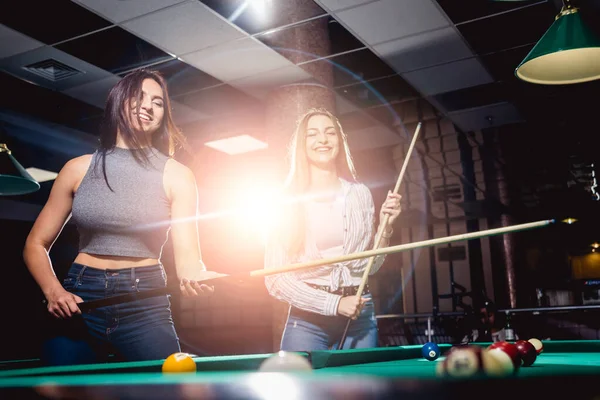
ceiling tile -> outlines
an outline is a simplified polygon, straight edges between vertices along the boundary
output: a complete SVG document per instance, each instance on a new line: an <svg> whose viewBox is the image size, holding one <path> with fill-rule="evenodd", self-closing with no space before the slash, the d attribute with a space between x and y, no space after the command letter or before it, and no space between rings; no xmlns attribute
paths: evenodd
<svg viewBox="0 0 600 400"><path fill-rule="evenodd" d="M0 69L22 79L36 84L45 87L60 91L94 81L101 80L111 75L108 72L61 51L49 46L44 46L33 50L0 60Z"/></svg>
<svg viewBox="0 0 600 400"><path fill-rule="evenodd" d="M348 143L352 152L367 150L396 145L402 143L397 133L390 129L381 125L359 130L353 130L349 132L346 132L348 136Z"/></svg>
<svg viewBox="0 0 600 400"><path fill-rule="evenodd" d="M482 62L487 68L496 80L510 80L514 79L514 72L516 68L532 49L534 44L523 46L512 49L488 54L479 57Z"/></svg>
<svg viewBox="0 0 600 400"><path fill-rule="evenodd" d="M373 0L315 0L315 2L319 4L324 8L330 11L337 11L348 8L357 6L371 1Z"/></svg>
<svg viewBox="0 0 600 400"><path fill-rule="evenodd" d="M359 108L354 104L350 101L337 93L335 94L336 102L336 111L338 115L342 115L348 113L352 113L359 110Z"/></svg>
<svg viewBox="0 0 600 400"><path fill-rule="evenodd" d="M19 0L17 1L3 1L0 10L0 23L10 27L45 44L52 44L106 27L113 24L69 0L36 1L32 0Z"/></svg>
<svg viewBox="0 0 600 400"><path fill-rule="evenodd" d="M119 82L120 78L114 75L103 79L83 84L84 85L74 86L62 92L65 94L100 108L104 108L110 90Z"/></svg>
<svg viewBox="0 0 600 400"><path fill-rule="evenodd" d="M462 38L457 32L453 26L416 35L374 46L374 50L394 68L397 73L405 72L470 57L473 55L471 51Z"/></svg>
<svg viewBox="0 0 600 400"><path fill-rule="evenodd" d="M425 96L430 96L472 86L475 86L492 82L493 79L477 58L471 58L411 72L401 75Z"/></svg>
<svg viewBox="0 0 600 400"><path fill-rule="evenodd" d="M175 96L203 89L209 87L218 85L222 83L220 80L204 72L199 70L188 64L176 59L174 59L152 66L151 69L160 72L167 81L169 92L171 96Z"/></svg>
<svg viewBox="0 0 600 400"><path fill-rule="evenodd" d="M38 41L20 33L6 26L0 24L0 59L3 58L8 57L34 49L43 46L44 44Z"/></svg>
<svg viewBox="0 0 600 400"><path fill-rule="evenodd" d="M225 82L231 81L287 66L291 64L287 59L268 47L253 38L249 37L241 40L238 40L214 46L183 56L183 60L193 66Z"/></svg>
<svg viewBox="0 0 600 400"><path fill-rule="evenodd" d="M119 23L169 6L185 1L187 0L152 0L134 1L112 0L72 0L99 14L105 18L115 23Z"/></svg>
<svg viewBox="0 0 600 400"><path fill-rule="evenodd" d="M336 14L336 18L344 24L367 43L373 45L398 38L448 26L449 22L443 13L429 0L381 0L340 12Z"/></svg>
<svg viewBox="0 0 600 400"><path fill-rule="evenodd" d="M63 122L64 125L71 128L94 135L99 137L103 117L102 113L94 116L88 116Z"/></svg>
<svg viewBox="0 0 600 400"><path fill-rule="evenodd" d="M436 0L451 20L456 24L467 21L517 9L536 3L540 3L540 0L500 1L463 0L459 1L453 0Z"/></svg>
<svg viewBox="0 0 600 400"><path fill-rule="evenodd" d="M285 85L289 85L310 80L311 76L300 67L293 65L292 65L243 78L238 80L229 82L229 84L246 93L260 99L264 99L272 90Z"/></svg>
<svg viewBox="0 0 600 400"><path fill-rule="evenodd" d="M284 29L271 31L255 36L259 40L267 45L291 61L296 64L304 62L309 62L321 57L327 57L336 54L364 47L364 45L349 32L338 22L330 16L325 16Z"/></svg>
<svg viewBox="0 0 600 400"><path fill-rule="evenodd" d="M517 11L503 14L488 18L459 25L458 29L477 54L484 54L537 42L544 34L552 24L556 15L554 5L550 3L541 4L521 9Z"/></svg>
<svg viewBox="0 0 600 400"><path fill-rule="evenodd" d="M448 114L448 116L462 131L467 132L493 127L522 122L522 118L517 109L511 104L505 102L457 112Z"/></svg>
<svg viewBox="0 0 600 400"><path fill-rule="evenodd" d="M394 126L399 123L399 129L406 129L406 124L416 124L419 120L423 121L437 117L436 107L432 106L428 100L421 98L396 103L383 105L366 109L365 111L374 118L388 126Z"/></svg>
<svg viewBox="0 0 600 400"><path fill-rule="evenodd" d="M395 71L368 49L364 49L325 59L318 60L310 63L301 64L300 66L308 71L332 69L334 87L338 87L355 84L369 80L395 75Z"/></svg>
<svg viewBox="0 0 600 400"><path fill-rule="evenodd" d="M161 61L165 61L173 57L145 41L126 31L118 27L114 27L70 41L61 44L55 47L63 51L115 74ZM99 51L99 49L106 49L106 51Z"/></svg>
<svg viewBox="0 0 600 400"><path fill-rule="evenodd" d="M396 74L394 70L378 57L370 49L366 49L340 55L323 61L317 61L320 63L325 62L332 63L334 76L334 86L336 87L355 84L360 82L372 80Z"/></svg>
<svg viewBox="0 0 600 400"><path fill-rule="evenodd" d="M220 17L199 2L193 1L178 5L144 16L135 19L122 24L123 27L168 52L177 56L240 38L245 36L242 32L229 24Z"/></svg>
<svg viewBox="0 0 600 400"><path fill-rule="evenodd" d="M339 117L342 126L346 132L361 130L372 127L381 126L381 123L377 120L373 118L362 110L356 110L356 111L349 113L343 115Z"/></svg>
<svg viewBox="0 0 600 400"><path fill-rule="evenodd" d="M454 91L441 94L435 96L436 103L442 106L445 112L450 112L478 107L490 104L512 101L512 96L510 86L497 82L487 84L465 88Z"/></svg>
<svg viewBox="0 0 600 400"><path fill-rule="evenodd" d="M88 104L53 89L44 87L40 85L27 82L5 73L0 73L0 86L8 93L18 93L18 96L4 96L0 97L0 108L8 110L48 121L53 123L66 124L86 118L97 116L102 114L102 109Z"/></svg>
<svg viewBox="0 0 600 400"><path fill-rule="evenodd" d="M222 85L175 97L174 100L184 104L201 113L216 116L233 113L237 110L253 107L258 103L258 100L227 84Z"/></svg>
<svg viewBox="0 0 600 400"><path fill-rule="evenodd" d="M418 94L401 76L395 75L390 77L343 87L335 90L341 95L347 98L360 107L369 107L401 101L419 96Z"/></svg>
<svg viewBox="0 0 600 400"><path fill-rule="evenodd" d="M171 105L173 117L175 124L179 126L208 118L208 115L200 112L184 104L180 103L176 101L171 101Z"/></svg>
<svg viewBox="0 0 600 400"><path fill-rule="evenodd" d="M333 55L365 47L365 45L343 26L340 22L333 18L329 17L328 31L329 33L329 39L331 43L331 48L330 53Z"/></svg>
<svg viewBox="0 0 600 400"><path fill-rule="evenodd" d="M247 33L254 34L298 22L327 13L312 0L269 0L252 2L245 0L199 0L203 3L218 13L233 24L239 27Z"/></svg>

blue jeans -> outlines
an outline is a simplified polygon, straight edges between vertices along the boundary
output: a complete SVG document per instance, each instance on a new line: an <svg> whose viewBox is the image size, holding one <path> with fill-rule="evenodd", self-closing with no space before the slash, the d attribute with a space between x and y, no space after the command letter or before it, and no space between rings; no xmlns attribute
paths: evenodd
<svg viewBox="0 0 600 400"><path fill-rule="evenodd" d="M65 320L51 318L50 334L44 342L42 350L42 360L49 365L64 365L105 362L112 356L121 361L137 361L163 359L180 350L179 340L177 336L172 318L169 296L156 297L109 306L101 307ZM87 301L94 300L116 295L153 289L166 286L166 275L161 265L113 270L103 270L73 263L63 283L65 289Z"/></svg>
<svg viewBox="0 0 600 400"><path fill-rule="evenodd" d="M288 318L283 334L281 345L281 351L307 351L337 349L347 323L348 318L340 316L326 316L290 307ZM378 343L378 331L373 302L371 298L364 306L359 318L350 322L343 349L374 348Z"/></svg>

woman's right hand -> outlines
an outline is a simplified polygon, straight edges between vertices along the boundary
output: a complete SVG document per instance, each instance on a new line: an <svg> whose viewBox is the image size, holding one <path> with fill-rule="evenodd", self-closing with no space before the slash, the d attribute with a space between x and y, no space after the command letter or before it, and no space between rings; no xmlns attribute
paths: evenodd
<svg viewBox="0 0 600 400"><path fill-rule="evenodd" d="M55 289L46 296L47 304L48 302L47 309L54 317L64 319L69 318L75 314L82 314L77 304L84 301L79 297L61 287Z"/></svg>
<svg viewBox="0 0 600 400"><path fill-rule="evenodd" d="M361 311L364 305L369 299L365 297L360 298L357 296L349 296L345 297L342 297L338 305L337 314L356 320L360 314Z"/></svg>

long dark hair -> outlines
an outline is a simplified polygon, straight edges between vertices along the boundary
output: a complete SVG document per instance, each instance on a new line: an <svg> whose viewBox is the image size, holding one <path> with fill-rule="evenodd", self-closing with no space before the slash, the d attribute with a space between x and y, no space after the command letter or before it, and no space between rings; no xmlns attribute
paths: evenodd
<svg viewBox="0 0 600 400"><path fill-rule="evenodd" d="M176 126L172 118L171 105L166 82L159 72L145 69L141 69L129 73L112 88L108 96L101 126L100 143L98 150L102 163L103 172L106 183L110 186L106 175L105 162L107 152L115 148L117 139L117 133L120 132L121 136L129 148L136 149L150 146L169 157L173 157L178 147L189 148L181 131ZM142 99L142 85L145 79L152 79L160 85L163 93L164 115L159 128L153 135L150 142L145 135L138 135L131 126L129 101L136 98L136 115L139 115ZM133 155L138 163L145 165L149 160L147 151L133 151Z"/></svg>

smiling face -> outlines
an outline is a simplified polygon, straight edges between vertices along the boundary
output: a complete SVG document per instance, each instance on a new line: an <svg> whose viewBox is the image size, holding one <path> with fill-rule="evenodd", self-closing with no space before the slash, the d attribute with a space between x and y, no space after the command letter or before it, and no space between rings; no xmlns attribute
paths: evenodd
<svg viewBox="0 0 600 400"><path fill-rule="evenodd" d="M306 132L306 153L309 163L316 165L322 168L330 168L334 166L340 150L340 137L334 126L333 122L327 115L314 115L307 121Z"/></svg>
<svg viewBox="0 0 600 400"><path fill-rule="evenodd" d="M154 79L145 79L142 84L141 102L138 111L137 102L135 98L130 101L130 119L133 129L139 132L143 132L148 135L151 135L161 127L164 115L164 95L161 87Z"/></svg>

